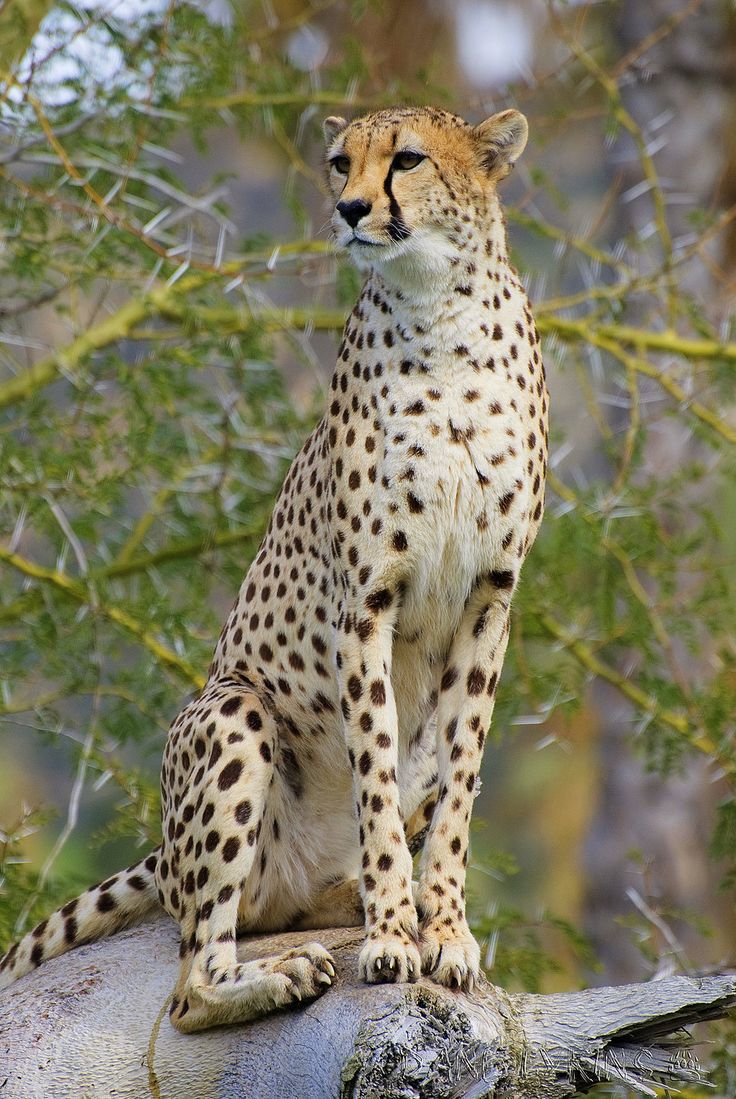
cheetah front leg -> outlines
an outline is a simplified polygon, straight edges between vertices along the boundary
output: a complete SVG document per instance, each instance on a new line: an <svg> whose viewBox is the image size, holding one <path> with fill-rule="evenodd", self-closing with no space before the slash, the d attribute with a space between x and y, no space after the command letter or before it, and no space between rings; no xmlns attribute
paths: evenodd
<svg viewBox="0 0 736 1099"><path fill-rule="evenodd" d="M417 893L417 907L421 922L420 946L423 972L430 974L439 984L469 990L478 974L480 952L467 923L465 913L465 885L470 819L486 732L490 724L497 685L508 640L510 596L516 581L513 571L503 571L484 577L470 596L442 675L437 722L438 798L424 850Z"/></svg>
<svg viewBox="0 0 736 1099"><path fill-rule="evenodd" d="M360 976L369 983L414 980L420 973L416 908L412 896L412 859L405 837L397 784L398 726L396 706L391 680L391 646L398 594L386 588L368 596L363 606L343 614L338 661L342 713L352 770L362 856L360 882L365 914L366 941L359 957Z"/></svg>

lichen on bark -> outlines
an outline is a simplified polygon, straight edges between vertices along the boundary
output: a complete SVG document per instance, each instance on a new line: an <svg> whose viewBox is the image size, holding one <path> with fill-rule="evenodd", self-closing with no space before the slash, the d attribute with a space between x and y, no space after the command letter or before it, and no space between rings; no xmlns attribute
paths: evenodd
<svg viewBox="0 0 736 1099"><path fill-rule="evenodd" d="M378 1095L385 1099L447 1099L468 1094L467 1087L473 1087L472 1095L493 1095L496 1083L505 1075L508 1068L507 1056L496 1043L490 1044L476 1039L468 1015L424 989L419 989L402 1002L365 1021L358 1034L353 1053L342 1068L341 1099L369 1099Z"/></svg>

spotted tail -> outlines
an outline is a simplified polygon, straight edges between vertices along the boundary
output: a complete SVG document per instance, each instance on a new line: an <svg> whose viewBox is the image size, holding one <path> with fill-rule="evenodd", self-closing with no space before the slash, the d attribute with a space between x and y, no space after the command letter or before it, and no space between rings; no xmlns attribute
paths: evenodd
<svg viewBox="0 0 736 1099"><path fill-rule="evenodd" d="M159 905L154 875L159 855L158 848L144 859L89 889L49 916L10 948L0 960L0 990L35 968L43 961L58 956L73 948L114 933L138 921L151 909Z"/></svg>

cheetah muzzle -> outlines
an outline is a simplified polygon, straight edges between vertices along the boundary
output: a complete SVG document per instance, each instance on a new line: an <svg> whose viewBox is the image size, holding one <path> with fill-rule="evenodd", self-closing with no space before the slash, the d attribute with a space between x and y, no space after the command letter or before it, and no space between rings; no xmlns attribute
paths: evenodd
<svg viewBox="0 0 736 1099"><path fill-rule="evenodd" d="M280 492L269 526L219 639L206 686L171 725L162 767L163 840L156 852L66 904L9 951L0 965L2 985L76 944L116 931L160 903L181 925L180 970L171 1008L171 1022L183 1032L248 1020L325 992L336 973L331 957L318 943L259 961L237 962L236 934L366 923L359 970L366 981L412 981L422 972L446 986L470 989L479 970L479 951L466 921L464 888L471 809L509 632L510 605L521 567L541 521L546 463L547 401L538 337L524 290L508 260L505 228L496 189L526 145L524 116L510 109L474 127L443 110L390 109L354 120L326 119L327 173L335 204L332 222L336 240L367 276L343 333L326 413L296 457ZM418 884L412 887L412 838L426 831Z"/></svg>

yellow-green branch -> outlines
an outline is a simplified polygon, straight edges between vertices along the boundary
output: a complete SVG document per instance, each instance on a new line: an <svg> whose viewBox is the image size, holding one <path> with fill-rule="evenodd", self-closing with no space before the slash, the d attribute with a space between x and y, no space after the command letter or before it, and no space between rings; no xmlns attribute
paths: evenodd
<svg viewBox="0 0 736 1099"><path fill-rule="evenodd" d="M685 340L673 334L665 339L666 334L644 332L612 325L604 325L596 328L581 322L570 322L554 318L546 318L539 324L540 330L554 330L562 339L589 342L613 355L629 369L656 380L661 387L680 404L684 406L698 419L710 427L729 443L736 444L736 430L712 410L698 401L692 399L677 381L643 357L627 354L620 345L625 342L638 347L652 346L651 337L657 338L657 349L662 350L666 348L690 359L721 358L736 361L736 345L704 340Z"/></svg>
<svg viewBox="0 0 736 1099"><path fill-rule="evenodd" d="M180 657L122 608L100 603L97 607L100 613L134 637L164 665L176 672L196 688L201 689L205 682L204 677L193 668L187 661ZM90 595L83 585L56 569L48 569L0 546L0 559L27 577L50 585L83 605L91 605Z"/></svg>
<svg viewBox="0 0 736 1099"><path fill-rule="evenodd" d="M593 336L600 336L635 348L640 351L647 350L678 355L690 360L718 360L736 363L736 342L725 342L709 339L683 337L672 331L660 332L613 324L592 325L584 320L571 320L556 316L544 315L538 322L539 332L548 333L555 332L560 338L578 341L591 340Z"/></svg>
<svg viewBox="0 0 736 1099"><path fill-rule="evenodd" d="M712 758L717 758L723 768L732 778L735 770L733 763L723 759L712 739L705 733L692 728L686 716L669 708L661 706L658 700L599 658L587 644L559 622L549 613L540 615L538 621L544 630L562 644L569 653L585 668L596 676L610 683L643 712L666 725L678 733L694 748Z"/></svg>
<svg viewBox="0 0 736 1099"><path fill-rule="evenodd" d="M156 552L136 557L126 557L90 574L91 579L111 579L146 571L151 568L176 560L199 555L209 551L246 542L260 537L263 531L263 524L259 523L248 529L211 535L170 546Z"/></svg>
<svg viewBox="0 0 736 1099"><path fill-rule="evenodd" d="M132 299L111 316L93 326L61 350L43 358L19 375L0 384L0 409L28 398L63 375L73 379L93 354L126 338L144 322L158 316L197 326L226 335L257 330L271 333L291 329L340 330L344 322L344 311L335 309L295 308L273 309L253 312L246 306L234 307L227 304L208 306L191 303L187 295L222 275L200 272ZM569 319L541 311L538 320L539 331L545 335L554 334L566 342L589 342L615 353L617 345L634 348L640 355L630 360L634 370L655 379L676 399L730 442L736 442L736 431L703 404L692 400L677 382L642 356L645 351L675 354L691 361L708 360L736 363L736 343L682 336L673 331L654 332L618 324L596 324L589 321Z"/></svg>

